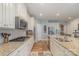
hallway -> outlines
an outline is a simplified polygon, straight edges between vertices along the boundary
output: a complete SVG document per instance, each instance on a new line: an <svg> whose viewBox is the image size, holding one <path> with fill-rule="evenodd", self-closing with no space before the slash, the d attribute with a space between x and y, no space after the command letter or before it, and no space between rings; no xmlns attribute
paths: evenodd
<svg viewBox="0 0 79 59"><path fill-rule="evenodd" d="M31 56L51 56L51 53L48 47L48 42L46 41L38 41L36 44L35 42L31 51Z"/></svg>

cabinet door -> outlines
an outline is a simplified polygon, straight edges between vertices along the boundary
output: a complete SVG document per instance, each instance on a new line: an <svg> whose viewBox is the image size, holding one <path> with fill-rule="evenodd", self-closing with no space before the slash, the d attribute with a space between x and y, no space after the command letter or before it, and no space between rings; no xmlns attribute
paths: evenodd
<svg viewBox="0 0 79 59"><path fill-rule="evenodd" d="M2 27L2 4L0 2L0 27Z"/></svg>
<svg viewBox="0 0 79 59"><path fill-rule="evenodd" d="M3 3L2 6L2 11L3 9L2 14L2 27L5 28L9 28L9 4L7 3Z"/></svg>
<svg viewBox="0 0 79 59"><path fill-rule="evenodd" d="M10 12L9 10L10 14L10 28L15 28L15 4L11 3L10 4Z"/></svg>
<svg viewBox="0 0 79 59"><path fill-rule="evenodd" d="M2 14L2 27L6 27L7 26L6 23L6 19L5 21L6 17L6 4L4 2L2 5L2 11L3 9Z"/></svg>
<svg viewBox="0 0 79 59"><path fill-rule="evenodd" d="M6 17L5 22L7 28L10 28L10 17L9 19L10 15L10 8L9 3L6 3L6 8L5 6L6 9L5 10L6 14L5 12L5 19Z"/></svg>
<svg viewBox="0 0 79 59"><path fill-rule="evenodd" d="M2 22L0 23L1 25L0 27L3 27L3 28L15 28L15 4L12 4L12 3L4 3L2 4L2 7L0 7L0 12L2 11L2 18L0 18L0 19L2 19L2 20L0 20L0 22ZM0 16L1 16L1 13L0 13ZM1 4L0 5L1 6ZM2 9L1 8L2 8ZM2 23L2 24L1 23Z"/></svg>

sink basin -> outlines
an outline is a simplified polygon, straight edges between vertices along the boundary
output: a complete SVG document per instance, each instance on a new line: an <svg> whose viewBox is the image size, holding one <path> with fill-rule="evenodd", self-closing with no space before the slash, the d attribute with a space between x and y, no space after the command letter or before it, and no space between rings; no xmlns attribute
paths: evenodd
<svg viewBox="0 0 79 59"><path fill-rule="evenodd" d="M69 40L61 38L56 38L58 41L63 42L71 42L71 40Z"/></svg>
<svg viewBox="0 0 79 59"><path fill-rule="evenodd" d="M26 40L25 37L18 37L18 38L8 41L10 42L24 42Z"/></svg>

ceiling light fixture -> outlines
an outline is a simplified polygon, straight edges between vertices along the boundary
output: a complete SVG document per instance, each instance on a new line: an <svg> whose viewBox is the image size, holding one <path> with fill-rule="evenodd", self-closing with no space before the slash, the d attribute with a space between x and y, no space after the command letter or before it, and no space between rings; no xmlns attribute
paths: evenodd
<svg viewBox="0 0 79 59"><path fill-rule="evenodd" d="M60 13L56 13L56 16L60 16Z"/></svg>
<svg viewBox="0 0 79 59"><path fill-rule="evenodd" d="M71 17L68 17L68 19L71 19Z"/></svg>
<svg viewBox="0 0 79 59"><path fill-rule="evenodd" d="M40 5L44 5L44 3L40 3Z"/></svg>
<svg viewBox="0 0 79 59"><path fill-rule="evenodd" d="M43 16L43 13L40 13L40 16Z"/></svg>

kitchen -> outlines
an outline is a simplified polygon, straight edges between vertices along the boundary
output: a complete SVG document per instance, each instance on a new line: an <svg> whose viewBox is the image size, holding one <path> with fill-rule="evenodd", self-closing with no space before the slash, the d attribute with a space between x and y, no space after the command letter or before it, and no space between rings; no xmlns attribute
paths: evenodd
<svg viewBox="0 0 79 59"><path fill-rule="evenodd" d="M26 6L24 4L18 3L19 4L15 3L0 3L0 17L1 15L0 20L0 55L2 56L13 55L17 56L17 55L21 56L19 55L29 55L29 54L31 51L32 46L34 42L33 35L32 37L32 32L34 25L33 20L34 22L34 18L29 16L27 12ZM32 20L32 24L31 22ZM21 52L18 52L19 51Z"/></svg>
<svg viewBox="0 0 79 59"><path fill-rule="evenodd" d="M36 3L38 4L34 3L0 3L0 17L1 15L0 20L0 56L41 56L39 55L44 56L78 56L79 54L79 45L78 47L79 39L79 15L78 17L79 13L78 11L79 9L79 4L77 3L67 4L69 3L54 3L56 4L52 3ZM44 45L43 47L41 43L38 42L42 42ZM33 48L35 45L36 47L35 43L36 45L37 43L37 47ZM41 50L42 52L41 53L37 53ZM42 51L43 49L47 50L46 51ZM46 45L48 46L45 46Z"/></svg>

